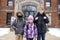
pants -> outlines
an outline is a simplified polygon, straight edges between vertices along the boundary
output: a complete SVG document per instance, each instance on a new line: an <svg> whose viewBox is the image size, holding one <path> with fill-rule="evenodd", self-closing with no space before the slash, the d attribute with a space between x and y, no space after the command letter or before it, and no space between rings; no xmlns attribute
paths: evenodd
<svg viewBox="0 0 60 40"><path fill-rule="evenodd" d="M23 40L23 35L19 35L17 34L16 36L16 40Z"/></svg>
<svg viewBox="0 0 60 40"><path fill-rule="evenodd" d="M42 34L38 34L37 40L41 40L42 37L42 40L45 40L45 33L40 33Z"/></svg>
<svg viewBox="0 0 60 40"><path fill-rule="evenodd" d="M27 40L33 40L33 38L27 38Z"/></svg>

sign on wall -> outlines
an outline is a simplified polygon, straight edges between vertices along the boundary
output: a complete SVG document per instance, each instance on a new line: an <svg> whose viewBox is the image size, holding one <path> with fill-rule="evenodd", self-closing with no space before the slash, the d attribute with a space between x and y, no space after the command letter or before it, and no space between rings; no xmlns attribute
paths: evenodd
<svg viewBox="0 0 60 40"><path fill-rule="evenodd" d="M11 16L11 26L12 24L16 18L15 16Z"/></svg>

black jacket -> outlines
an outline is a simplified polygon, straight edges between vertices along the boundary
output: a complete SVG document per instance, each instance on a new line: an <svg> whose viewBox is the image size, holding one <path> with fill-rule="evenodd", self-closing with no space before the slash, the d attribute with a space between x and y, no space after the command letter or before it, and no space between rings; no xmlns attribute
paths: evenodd
<svg viewBox="0 0 60 40"><path fill-rule="evenodd" d="M35 18L38 17L38 20L34 20L34 22L37 26L38 30L38 33L46 33L46 23L49 23L49 19L48 18L45 14L46 13L40 14L39 11ZM43 18L46 17L46 19Z"/></svg>
<svg viewBox="0 0 60 40"><path fill-rule="evenodd" d="M25 23L26 22L22 19L19 18L15 20L12 25L14 30L15 30L15 34L23 34L23 28Z"/></svg>

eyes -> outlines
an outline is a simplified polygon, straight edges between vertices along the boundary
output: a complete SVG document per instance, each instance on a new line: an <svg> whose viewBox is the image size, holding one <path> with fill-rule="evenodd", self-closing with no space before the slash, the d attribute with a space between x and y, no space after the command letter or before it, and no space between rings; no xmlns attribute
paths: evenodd
<svg viewBox="0 0 60 40"><path fill-rule="evenodd" d="M27 19L30 20L34 20L32 19Z"/></svg>

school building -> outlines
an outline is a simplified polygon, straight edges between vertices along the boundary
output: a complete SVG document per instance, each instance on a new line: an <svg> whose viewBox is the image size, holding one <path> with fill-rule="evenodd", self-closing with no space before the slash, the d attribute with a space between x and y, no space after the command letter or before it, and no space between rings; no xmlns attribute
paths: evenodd
<svg viewBox="0 0 60 40"><path fill-rule="evenodd" d="M60 0L0 0L0 27L4 27L3 28L8 26L11 25L11 16L16 16L16 13L19 12L23 12L25 18L27 18L29 14L30 16L30 14L34 16L35 16L38 11L41 10L42 7L44 9L47 16L48 16L49 20L50 21L48 25L49 27L60 28Z"/></svg>

